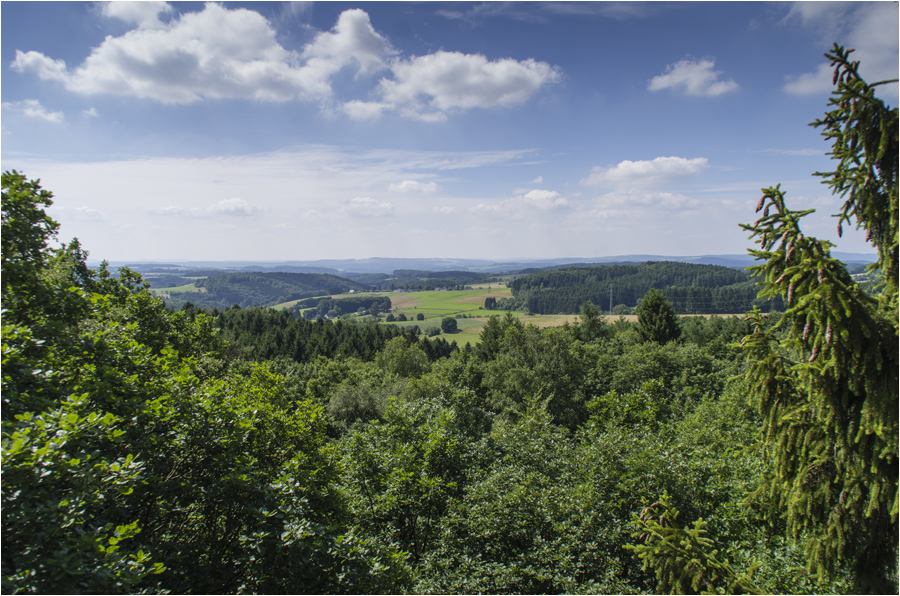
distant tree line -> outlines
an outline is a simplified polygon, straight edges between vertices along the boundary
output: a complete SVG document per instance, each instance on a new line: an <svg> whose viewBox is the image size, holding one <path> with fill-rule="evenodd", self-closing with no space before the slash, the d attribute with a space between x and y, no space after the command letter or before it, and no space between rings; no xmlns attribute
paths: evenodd
<svg viewBox="0 0 900 596"><path fill-rule="evenodd" d="M499 298L491 296L485 299L484 309L488 310L511 311L519 311L524 310L525 306L522 300L515 298Z"/></svg>
<svg viewBox="0 0 900 596"><path fill-rule="evenodd" d="M502 311L511 306L537 314L576 313L586 301L601 306L609 305L611 295L613 305L635 306L650 288L659 290L679 314L730 314L744 312L757 305L764 310L783 310L780 300L763 301L757 298L758 288L747 272L715 265L702 265L673 262L652 262L643 264L613 265L559 269L531 274L509 282L515 302L501 305L502 300L498 300L495 308Z"/></svg>
<svg viewBox="0 0 900 596"><path fill-rule="evenodd" d="M327 274L280 273L237 273L215 276L199 282L198 286L205 288L208 293L225 302L243 306L275 304L308 297L310 293L319 293L338 294L351 289L363 289L360 285L350 280Z"/></svg>
<svg viewBox="0 0 900 596"><path fill-rule="evenodd" d="M328 298L314 298L302 300L287 310L295 316L302 316L307 319L325 318L327 316L333 318L362 311L368 314L377 314L391 309L391 299L386 296L377 297L373 296L351 296L338 299Z"/></svg>
<svg viewBox="0 0 900 596"><path fill-rule="evenodd" d="M178 308L188 302L198 306L224 308L236 305L243 307L256 306L271 306L289 301L315 297L320 297L324 294L338 294L351 290L362 290L363 286L351 280L328 274L288 273L283 272L267 273L226 273L194 281L195 285L205 291L182 293L167 300L168 305Z"/></svg>
<svg viewBox="0 0 900 596"><path fill-rule="evenodd" d="M495 280L494 276L476 272L462 271L440 271L408 270L396 270L390 274L362 274L346 273L348 278L368 288L387 290L399 289L429 291L439 288L461 289L467 286L480 283L488 283Z"/></svg>
<svg viewBox="0 0 900 596"><path fill-rule="evenodd" d="M240 357L252 360L267 360L284 357L299 363L307 363L319 357L332 358L354 358L364 361L372 361L377 353L382 350L389 341L397 337L404 337L409 345L417 345L431 361L450 356L459 349L455 341L448 343L443 337L432 340L418 338L418 329L405 330L391 325L380 325L372 321L362 324L353 322L316 320L311 321L293 316L289 311L254 307L244 308L234 307L223 310L204 311L187 304L182 311L193 318L202 312L212 316L231 350L237 352Z"/></svg>

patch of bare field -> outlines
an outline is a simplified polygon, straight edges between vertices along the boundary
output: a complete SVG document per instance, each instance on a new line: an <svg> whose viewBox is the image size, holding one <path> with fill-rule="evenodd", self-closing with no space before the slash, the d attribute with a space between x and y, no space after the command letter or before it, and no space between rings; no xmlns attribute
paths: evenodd
<svg viewBox="0 0 900 596"><path fill-rule="evenodd" d="M485 291L484 293L476 295L463 297L453 300L454 302L483 305L487 297L493 297L498 299L503 298L509 298L512 296L510 288L502 288L498 290L496 289L489 291Z"/></svg>
<svg viewBox="0 0 900 596"><path fill-rule="evenodd" d="M402 294L393 294L390 296L392 308L398 308L402 309L415 307L418 306L422 306L422 302L418 301L418 296L411 294L400 293Z"/></svg>

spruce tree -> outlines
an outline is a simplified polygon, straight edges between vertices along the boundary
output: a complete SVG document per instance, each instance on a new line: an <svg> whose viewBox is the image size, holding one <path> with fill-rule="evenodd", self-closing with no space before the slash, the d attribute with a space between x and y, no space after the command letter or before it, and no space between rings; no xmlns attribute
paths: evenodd
<svg viewBox="0 0 900 596"><path fill-rule="evenodd" d="M882 279L878 297L867 295L829 251L834 244L802 234L800 220L813 210L793 211L787 207L781 185L765 189L756 210L763 216L752 225L742 225L760 247L750 251L761 263L751 268L764 278L760 297L783 297L787 310L770 326L757 310L751 316L753 333L742 341L750 363L745 379L763 417L761 449L772 464L756 496L773 522L784 523L788 533L804 544L809 569L821 577L841 567L849 570L859 592L897 593L898 479L898 199L897 188L898 110L887 106L873 94L880 83L868 84L859 76L858 63L849 59L851 51L837 45L826 55L833 63L835 88L825 117L813 123L833 144L830 154L838 163L833 172L817 173L844 202L837 216L839 236L844 224L855 222L878 252L878 263L873 269Z"/></svg>
<svg viewBox="0 0 900 596"><path fill-rule="evenodd" d="M679 338L681 334L680 325L676 314L670 303L666 301L662 294L654 289L650 289L639 302L635 310L638 320L637 330L644 341L653 341L662 345Z"/></svg>

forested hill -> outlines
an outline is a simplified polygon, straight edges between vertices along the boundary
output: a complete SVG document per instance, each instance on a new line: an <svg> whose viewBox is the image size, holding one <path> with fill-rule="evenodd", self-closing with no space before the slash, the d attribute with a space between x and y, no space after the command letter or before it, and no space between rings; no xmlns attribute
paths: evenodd
<svg viewBox="0 0 900 596"><path fill-rule="evenodd" d="M702 265L674 262L649 262L642 264L607 265L592 267L577 267L538 272L514 280L510 284L513 296L520 305L536 314L576 313L586 301L608 310L610 304L634 307L650 288L659 289L679 314L730 314L746 312L756 303L764 310L782 308L780 301L770 304L757 299L758 288L747 272L716 265Z"/></svg>
<svg viewBox="0 0 900 596"><path fill-rule="evenodd" d="M243 307L255 305L267 306L294 300L327 294L338 294L352 289L361 291L365 287L357 282L330 274L290 273L276 272L278 273L232 273L213 276L196 282L197 287L205 288L205 293L197 296L182 294L182 298L207 305L231 306L235 304Z"/></svg>
<svg viewBox="0 0 900 596"><path fill-rule="evenodd" d="M390 274L374 273L359 274L353 273L344 274L349 278L368 287L374 287L384 290L401 288L408 290L420 290L429 291L439 288L458 288L481 283L488 283L496 279L495 275L468 271L434 271L399 269Z"/></svg>

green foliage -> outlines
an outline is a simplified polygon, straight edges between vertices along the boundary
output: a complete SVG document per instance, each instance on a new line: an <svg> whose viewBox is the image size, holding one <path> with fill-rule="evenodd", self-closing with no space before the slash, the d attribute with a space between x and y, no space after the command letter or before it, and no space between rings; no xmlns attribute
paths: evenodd
<svg viewBox="0 0 900 596"><path fill-rule="evenodd" d="M494 461L471 481L463 496L450 507L435 549L425 560L416 591L434 593L531 593L596 592L598 585L593 578L608 578L614 592L623 592L622 585L616 581L605 559L592 553L593 539L579 534L579 495L573 492L572 479L567 473L565 432L555 426L540 404L532 402L518 421L496 424L490 435L498 452Z"/></svg>
<svg viewBox="0 0 900 596"><path fill-rule="evenodd" d="M638 332L644 341L653 341L660 344L679 339L681 332L678 318L671 306L658 291L651 289L643 297L635 309L635 313L638 317Z"/></svg>
<svg viewBox="0 0 900 596"><path fill-rule="evenodd" d="M381 352L376 356L376 364L386 370L401 377L408 378L417 378L430 370L430 362L422 349L416 344L410 344L405 337L398 337L389 341Z"/></svg>
<svg viewBox="0 0 900 596"><path fill-rule="evenodd" d="M340 316L365 311L375 314L385 311L391 311L391 301L389 297L357 296L349 296L338 299L329 298L313 300L315 308L306 311L303 316L308 319L314 319L318 317L325 317L329 312L333 316ZM302 300L287 310L296 316L300 316L300 311L309 308L309 301Z"/></svg>
<svg viewBox="0 0 900 596"><path fill-rule="evenodd" d="M110 414L86 413L86 396L71 396L54 409L35 414L19 414L17 424L4 424L3 455L3 592L68 593L83 592L130 593L150 574L165 571L161 563L154 563L134 539L141 530L135 521L118 524L117 516L108 511L108 507L118 505L139 486L144 466L131 455L117 457L109 453L122 437L121 420ZM83 445L95 446L90 451L78 448ZM102 508L96 506L99 501L108 505Z"/></svg>
<svg viewBox="0 0 900 596"><path fill-rule="evenodd" d="M337 475L321 406L303 398L267 365L253 365L238 375L231 374L209 316L189 310L173 313L148 293L139 276L124 269L117 280L103 267L95 274L88 270L78 243L54 250L45 247L53 222L17 203L47 204L36 183L5 173L3 237L18 220L5 212L8 205L30 214L36 248L4 253L4 268L17 273L16 283L4 285L3 350L3 436L2 579L4 592L95 593L175 592L179 593L384 591L402 581L402 556L346 531L344 503L333 488ZM40 303L17 299L23 287L44 298Z"/></svg>
<svg viewBox="0 0 900 596"><path fill-rule="evenodd" d="M505 319L499 328L503 329L503 335L497 339L495 358L485 365L483 382L492 410L506 417L514 418L523 413L530 399L539 398L545 401L547 409L555 422L573 430L588 417L585 405L587 398L583 382L589 365L589 359L582 344L573 344L570 332L563 329L540 330L533 325L512 324L509 319Z"/></svg>
<svg viewBox="0 0 900 596"><path fill-rule="evenodd" d="M6 311L4 318L12 324L30 322L33 308L40 308L48 289L38 279L47 266L47 247L49 242L55 238L59 225L44 213L43 208L52 205L52 193L42 189L38 180L28 182L23 175L15 171L2 173L2 274L0 281L2 285L3 307Z"/></svg>
<svg viewBox="0 0 900 596"><path fill-rule="evenodd" d="M443 317L441 324L441 328L442 332L447 334L454 333L458 332L458 325L456 319L452 317Z"/></svg>
<svg viewBox="0 0 900 596"><path fill-rule="evenodd" d="M849 60L851 51L836 44L826 56L835 68L834 81L838 85L828 103L835 108L826 113L825 117L814 122L812 126L823 127L822 136L833 141L831 156L839 162L834 171L815 174L822 177L835 194L846 199L838 216L838 230L840 234L842 224L855 218L857 227L866 229L867 237L878 251L879 260L875 268L884 276L888 302L897 310L898 263L898 172L898 108L891 109L875 96L876 86L898 81L895 79L868 84L858 75L859 62Z"/></svg>
<svg viewBox="0 0 900 596"><path fill-rule="evenodd" d="M355 524L363 531L377 535L386 544L396 543L417 561L429 547L435 537L449 502L458 497L468 470L473 464L477 446L467 424L468 416L465 410L470 397L459 393L448 403L440 398L405 404L394 402L388 405L383 424L372 423L357 427L342 439L344 483Z"/></svg>
<svg viewBox="0 0 900 596"><path fill-rule="evenodd" d="M830 54L837 84L830 104L838 107L813 125L825 127L823 135L834 140L833 156L840 161L834 173L821 174L836 193L847 197L839 215L839 225L854 216L878 250L885 291L877 300L865 294L830 252L831 243L803 235L799 221L811 211L790 211L778 186L764 189L757 210L764 213L754 224L743 226L761 246L750 253L763 262L753 268L765 277L761 296L784 296L788 309L770 326L758 312L751 317L754 332L743 341L750 366L746 376L752 396L763 415L763 453L774 463L758 493L772 519L783 519L790 536L804 541L808 565L822 577L846 563L852 570L856 590L896 593L898 492L897 477L898 420L897 287L897 109L888 109L858 75L858 63L849 61L849 52L836 45Z"/></svg>
<svg viewBox="0 0 900 596"><path fill-rule="evenodd" d="M634 517L639 529L634 535L645 543L626 547L635 552L644 562L644 569L654 569L658 582L656 592L675 594L699 593L708 594L732 594L763 593L752 582L753 568L745 575L737 573L727 559L722 559L712 540L707 537L706 523L700 518L685 528L677 527L679 511L670 505L668 493L664 492L659 501L644 509L639 516Z"/></svg>
<svg viewBox="0 0 900 596"><path fill-rule="evenodd" d="M321 355L328 358L351 357L370 362L390 339L403 335L404 329L392 326L379 325L372 321L362 323L324 320L310 321L293 317L289 312L256 307L244 308L231 308L222 312L214 311L216 321L229 345L230 354L235 357L257 360L266 360L284 357L299 363L312 362Z"/></svg>
<svg viewBox="0 0 900 596"><path fill-rule="evenodd" d="M624 315L630 315L635 313L632 307L629 307L624 304L616 304L613 308L611 314L619 316Z"/></svg>
<svg viewBox="0 0 900 596"><path fill-rule="evenodd" d="M600 309L590 302L585 302L581 307L581 325L579 330L582 341L588 342L605 335L604 323L602 318Z"/></svg>
<svg viewBox="0 0 900 596"><path fill-rule="evenodd" d="M593 399L587 405L588 413L605 424L624 425L639 425L654 429L672 413L660 380L645 382L639 391L622 395L618 394L614 391Z"/></svg>

